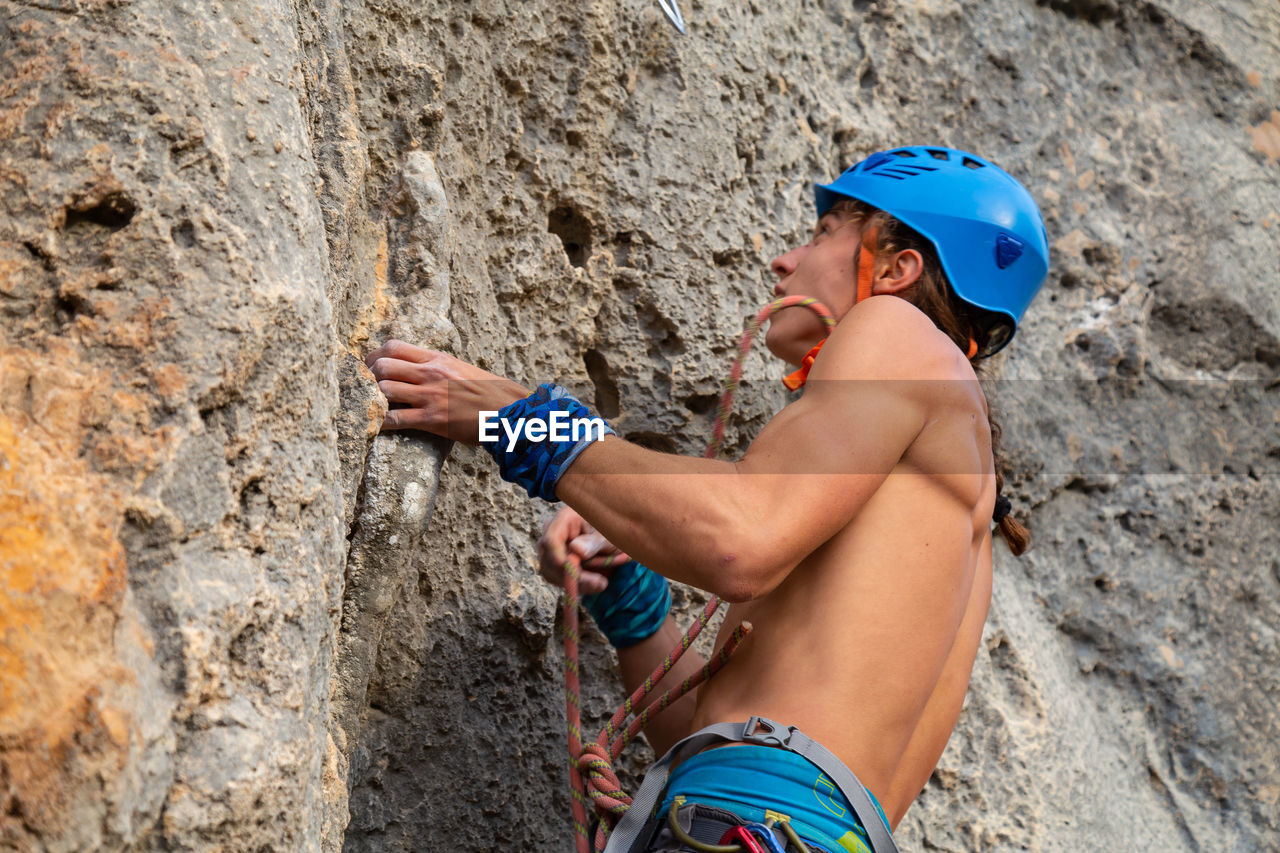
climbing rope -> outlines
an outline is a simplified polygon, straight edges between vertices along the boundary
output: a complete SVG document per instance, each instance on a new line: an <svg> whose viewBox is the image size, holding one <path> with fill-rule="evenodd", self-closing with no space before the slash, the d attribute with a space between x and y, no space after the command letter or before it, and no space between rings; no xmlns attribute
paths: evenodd
<svg viewBox="0 0 1280 853"><path fill-rule="evenodd" d="M828 308L812 297L788 296L778 299L762 308L746 327L739 341L738 354L733 363L716 412L712 439L704 454L706 458L715 458L719 452L723 439L734 395L741 377L746 357L756 336L766 320L775 312L790 307L804 307L813 310L824 323L826 335L830 334L837 321Z"/></svg>
<svg viewBox="0 0 1280 853"><path fill-rule="evenodd" d="M612 765L626 747L655 716L715 674L724 665L750 631L749 623L739 624L723 647L696 673L646 705L642 704L698 637L720 606L718 596L711 595L698 619L685 631L680 642L616 711L594 743L582 744L579 654L580 568L570 559L564 565L563 623L565 666L566 725L570 763L571 799L577 853L601 853L613 828L633 801L623 790ZM826 307L810 297L789 296L780 298L761 309L745 328L716 413L713 436L705 455L714 459L721 446L734 395L750 348L765 321L775 312L790 307L807 307L822 319L828 336L837 321ZM593 846L589 824L591 806L599 816ZM638 708L642 709L625 729L622 724Z"/></svg>

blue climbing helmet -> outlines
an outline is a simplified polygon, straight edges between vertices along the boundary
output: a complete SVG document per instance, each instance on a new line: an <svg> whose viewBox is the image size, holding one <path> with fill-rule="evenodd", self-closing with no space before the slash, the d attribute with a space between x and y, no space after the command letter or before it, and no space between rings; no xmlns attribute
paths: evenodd
<svg viewBox="0 0 1280 853"><path fill-rule="evenodd" d="M1048 268L1048 244L1044 224L1035 201L1020 182L989 161L967 152L942 147L912 146L874 153L850 168L828 185L815 185L815 201L819 218L843 198L854 199L886 212L930 241L955 295L974 309L975 320L987 331L987 342L978 357L991 356L1010 341L1027 307L1044 282Z"/></svg>

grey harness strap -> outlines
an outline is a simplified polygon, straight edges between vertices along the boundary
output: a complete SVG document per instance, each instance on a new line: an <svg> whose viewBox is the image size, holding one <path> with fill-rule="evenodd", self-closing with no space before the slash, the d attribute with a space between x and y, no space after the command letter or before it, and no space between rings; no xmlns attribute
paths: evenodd
<svg viewBox="0 0 1280 853"><path fill-rule="evenodd" d="M897 847L865 788L851 771L830 751L792 726L784 726L766 718L754 716L744 723L721 723L708 726L680 741L650 768L632 804L611 835L605 853L630 853L664 789L673 764L682 759L719 742L741 742L786 748L806 758L831 779L847 798L867 833L873 853L897 853Z"/></svg>

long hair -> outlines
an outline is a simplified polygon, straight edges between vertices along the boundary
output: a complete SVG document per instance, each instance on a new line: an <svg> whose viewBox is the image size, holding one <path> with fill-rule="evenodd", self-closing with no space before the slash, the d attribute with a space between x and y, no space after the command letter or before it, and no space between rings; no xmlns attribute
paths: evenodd
<svg viewBox="0 0 1280 853"><path fill-rule="evenodd" d="M832 208L847 215L864 228L874 228L874 254L877 258L889 256L907 249L918 251L923 260L923 268L918 280L900 295L927 315L943 333L947 335L964 354L971 350L971 341L976 343L976 353L986 351L988 335L987 327L969 306L957 297L951 287L931 242L914 230L887 213L857 200L844 199ZM1031 537L1028 529L1007 512L998 523L998 529L1014 556L1020 556L1029 546ZM999 451L1001 429L995 418L989 415L992 454L998 501L1003 490L1004 473ZM975 356L969 360L975 373L981 375L985 361Z"/></svg>

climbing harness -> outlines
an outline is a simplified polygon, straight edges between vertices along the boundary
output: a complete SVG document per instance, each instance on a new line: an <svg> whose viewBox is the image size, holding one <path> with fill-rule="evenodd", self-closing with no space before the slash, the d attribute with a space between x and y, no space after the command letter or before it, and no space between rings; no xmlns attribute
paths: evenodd
<svg viewBox="0 0 1280 853"><path fill-rule="evenodd" d="M739 624L723 647L696 673L648 704L643 703L701 633L722 603L712 594L698 619L686 630L679 643L616 711L594 743L582 743L579 654L580 568L570 559L564 564L563 625L567 740L570 759L571 800L577 852L586 853L603 851L612 830L631 805L633 799L624 792L611 764L654 717L717 672L726 662L750 631L749 623ZM726 424L747 353L765 321L775 312L790 307L805 307L815 312L822 320L828 335L837 322L827 307L809 297L791 296L779 298L760 310L745 328L716 413L713 435L705 456L714 459L723 441ZM589 827L589 801L599 816L593 843ZM623 724L637 709L641 709L629 725ZM725 852L745 849L723 845Z"/></svg>
<svg viewBox="0 0 1280 853"><path fill-rule="evenodd" d="M686 28L684 20L677 4L677 0L659 0L659 4L671 22L682 35L686 34Z"/></svg>
<svg viewBox="0 0 1280 853"><path fill-rule="evenodd" d="M691 831L686 831L679 821L680 808L687 802L683 795L674 798L666 816L665 824L675 839L682 845L702 853L787 853L784 843L803 853L809 849L790 824L790 817L770 811L764 822L729 825L725 821L695 813L691 823ZM716 834L725 827L723 834L719 834L719 842L714 844L701 840L695 835L704 835L709 830ZM783 833L785 843L776 837L775 832Z"/></svg>
<svg viewBox="0 0 1280 853"><path fill-rule="evenodd" d="M672 767L684 759L710 747L725 743L744 743L783 748L801 756L821 770L846 797L864 830L873 853L897 853L897 848L869 793L848 767L828 749L793 726L785 726L763 717L753 716L743 723L719 723L708 726L681 740L649 769L631 808L627 810L614 829L610 850L632 851L636 842L645 838L653 823L647 814L656 804L666 784ZM798 838L791 839L789 820L783 830L792 843L800 842ZM803 852L809 850L801 842L798 849Z"/></svg>

